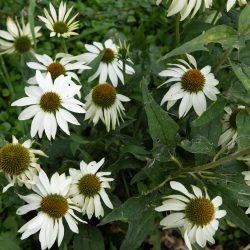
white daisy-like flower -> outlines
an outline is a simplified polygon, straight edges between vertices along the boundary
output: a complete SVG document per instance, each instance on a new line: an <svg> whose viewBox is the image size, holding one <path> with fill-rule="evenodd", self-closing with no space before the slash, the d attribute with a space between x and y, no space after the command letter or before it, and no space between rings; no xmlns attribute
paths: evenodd
<svg viewBox="0 0 250 250"><path fill-rule="evenodd" d="M169 83L175 82L164 96L161 102L161 106L167 101L167 111L180 99L182 99L179 108L179 118L186 116L189 111L193 106L196 113L199 117L207 108L206 96L213 101L217 100L216 94L220 93L216 86L219 82L214 76L211 72L211 66L206 66L200 70L197 67L197 63L194 57L188 54L187 55L188 61L181 59L177 60L182 64L169 64L171 67L159 73L160 76L167 77L171 77L161 85Z"/></svg>
<svg viewBox="0 0 250 250"><path fill-rule="evenodd" d="M87 62L87 64L91 63L94 60L99 56L102 55L102 58L97 70L88 80L89 82L95 80L99 75L99 83L107 82L108 77L115 88L118 84L119 78L123 85L124 83L124 79L123 70L125 74L131 75L135 73L134 69L129 65L127 63L128 61L131 65L132 63L131 59L127 58L127 60L122 60L118 58L119 48L111 39L107 39L104 44L97 42L93 42L93 45L88 44L84 45L88 52L78 56L79 60L82 61Z"/></svg>
<svg viewBox="0 0 250 250"><path fill-rule="evenodd" d="M4 146L0 148L0 172L3 172L9 182L9 184L3 188L3 192L7 191L11 187L15 185L16 183L20 186L24 185L30 189L33 183L33 178L38 172L41 169L39 164L37 163L38 159L36 155L46 156L46 154L40 150L38 150L31 148L33 141L29 140L24 141L21 145L18 141L15 136L12 136L12 143L8 143L4 145Z"/></svg>
<svg viewBox="0 0 250 250"><path fill-rule="evenodd" d="M80 166L80 170L73 169L69 169L70 176L72 177L72 185L70 189L70 197L72 197L72 201L76 203L81 209L83 214L87 214L89 220L94 215L98 218L103 217L104 213L103 207L101 201L101 199L108 208L113 209L113 206L105 190L107 188L111 188L109 183L115 179L106 177L106 176L110 176L111 172L98 172L99 168L103 165L104 161L104 158L98 162L93 161L88 164L81 160Z"/></svg>
<svg viewBox="0 0 250 250"><path fill-rule="evenodd" d="M244 179L245 180L247 185L250 186L250 171L245 171L241 173L245 176ZM249 207L246 211L245 213L248 214L250 214L250 205ZM247 165L250 166L250 161L249 162L248 160Z"/></svg>
<svg viewBox="0 0 250 250"><path fill-rule="evenodd" d="M34 137L37 133L41 139L44 130L48 139L55 138L57 130L57 124L66 134L70 134L68 126L68 122L76 125L80 125L74 116L66 110L77 113L85 113L84 104L73 97L79 92L81 86L76 85L72 86L68 84L72 79L68 76L61 75L55 79L54 84L49 72L44 78L40 71L36 71L36 80L39 86L33 86L25 87L25 92L27 96L18 100L11 104L13 106L29 106L21 112L18 118L20 120L26 120L34 117L31 126L31 137Z"/></svg>
<svg viewBox="0 0 250 250"><path fill-rule="evenodd" d="M30 24L28 23L25 25L23 18L21 26L18 21L15 22L12 18L8 17L7 20L7 30L9 31L0 30L0 54L5 54L5 53L9 54L17 52L18 53L23 53L27 52L31 50L34 43L31 30L30 28ZM35 26L34 28L35 38L41 37L41 33L39 32L41 28L40 26Z"/></svg>
<svg viewBox="0 0 250 250"><path fill-rule="evenodd" d="M205 195L203 195L201 189L197 187L192 185L193 193L195 194L190 193L181 183L175 181L171 181L170 184L171 188L180 192L185 195L176 194L167 196L166 199L161 206L157 207L155 210L159 212L166 211L176 211L171 213L161 220L160 224L166 229L171 228L180 228L184 237L185 242L188 248L188 249L192 249L191 244L197 242L198 245L204 248L207 241L214 245L214 241L215 242L213 237L218 228L219 224L218 220L226 215L226 210L219 210L219 205L220 207L222 203L222 199L219 195L212 200L211 201L205 189Z"/></svg>
<svg viewBox="0 0 250 250"><path fill-rule="evenodd" d="M35 56L38 62L28 62L27 65L30 68L36 70L40 70L43 74L44 75L49 72L51 74L52 80L55 80L58 76L62 75L69 76L77 82L80 83L80 81L76 73L72 71L78 70L82 70L90 69L90 67L85 65L84 66L84 62L77 61L75 56L73 56L69 54L61 53L56 54L54 61L50 56L49 56L45 54L43 55L36 54ZM33 84L37 84L36 77L34 76L28 80L28 83Z"/></svg>
<svg viewBox="0 0 250 250"><path fill-rule="evenodd" d="M197 13L199 9L204 8L209 8L212 6L213 2L213 0L172 0L171 4L168 9L168 13L167 16L171 16L180 13L181 17L181 21L190 16L191 16L192 19L196 13ZM156 4L159 5L162 1L163 0L156 0Z"/></svg>
<svg viewBox="0 0 250 250"><path fill-rule="evenodd" d="M229 0L227 1L227 5L226 8L228 12L233 6L236 2L237 0ZM246 4L247 4L247 0L238 0L238 2L239 5L242 6Z"/></svg>
<svg viewBox="0 0 250 250"><path fill-rule="evenodd" d="M115 88L111 84L103 83L104 84L99 84L94 87L86 97L86 109L85 120L90 120L96 125L100 119L106 126L107 131L110 132L110 126L114 131L116 124L120 125L120 118L123 122L123 117L125 108L121 102L129 102L130 100L129 98L123 95L117 93Z"/></svg>
<svg viewBox="0 0 250 250"><path fill-rule="evenodd" d="M17 232L22 233L22 240L27 238L31 235L37 233L39 230L39 240L41 245L41 249L50 249L56 240L57 238L58 246L60 246L64 236L63 218L65 218L71 231L75 233L79 232L77 224L80 221L86 223L75 215L74 210L81 212L80 209L76 207L69 197L69 189L72 181L71 177L67 177L63 174L59 175L56 171L49 180L45 172L41 170L38 175L34 179L33 189L34 193L24 196L19 195L19 197L28 203L17 210L17 215L22 215L34 210L38 210L38 215L22 226Z"/></svg>
<svg viewBox="0 0 250 250"><path fill-rule="evenodd" d="M67 38L73 35L79 34L74 31L78 29L79 23L79 21L75 21L75 19L78 14L78 13L69 20L68 19L71 12L73 8L73 6L69 9L67 11L67 7L66 2L61 1L58 13L56 11L53 5L50 2L49 8L50 6L50 15L46 8L45 10L44 8L44 13L45 17L41 16L38 16L45 24L47 28L51 31L50 36L50 37L54 37L54 36Z"/></svg>
<svg viewBox="0 0 250 250"><path fill-rule="evenodd" d="M218 144L218 146L227 147L228 149L232 149L235 146L237 137L237 132L236 119L239 112L246 112L245 106L238 106L238 108L233 111L228 105L224 110L226 112L223 118L223 132L219 139Z"/></svg>

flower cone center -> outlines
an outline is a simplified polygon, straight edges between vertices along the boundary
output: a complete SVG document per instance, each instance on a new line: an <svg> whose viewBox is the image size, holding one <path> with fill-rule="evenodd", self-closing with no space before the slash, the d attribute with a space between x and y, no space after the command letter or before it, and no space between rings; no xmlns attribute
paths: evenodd
<svg viewBox="0 0 250 250"><path fill-rule="evenodd" d="M92 197L97 194L100 190L101 186L100 182L99 177L98 177L94 174L86 174L79 180L78 185L79 192L83 195L87 197Z"/></svg>
<svg viewBox="0 0 250 250"><path fill-rule="evenodd" d="M62 21L57 21L59 22L55 22L53 28L56 33L64 34L64 33L68 32L68 28L69 29L67 24L66 23Z"/></svg>
<svg viewBox="0 0 250 250"><path fill-rule="evenodd" d="M18 175L22 173L29 167L30 161L30 157L29 150L20 144L7 144L0 149L0 169L4 172L10 175Z"/></svg>
<svg viewBox="0 0 250 250"><path fill-rule="evenodd" d="M41 97L40 102L40 106L44 112L48 112L51 113L57 111L59 109L61 102L60 96L57 93L53 92L45 92Z"/></svg>
<svg viewBox="0 0 250 250"><path fill-rule="evenodd" d="M43 198L40 205L41 211L47 214L51 217L57 219L55 218L60 218L64 216L67 212L69 207L67 200L61 195L55 194L51 194Z"/></svg>
<svg viewBox="0 0 250 250"><path fill-rule="evenodd" d="M205 82L205 78L203 74L199 71L201 70L194 69L192 69L185 72L185 73L182 77L181 82L183 89L187 91L192 93L196 93L202 90L204 86Z"/></svg>
<svg viewBox="0 0 250 250"><path fill-rule="evenodd" d="M102 61L108 64L109 63L110 63L114 60L115 56L115 54L113 50L109 48L106 48L102 51L103 53Z"/></svg>
<svg viewBox="0 0 250 250"><path fill-rule="evenodd" d="M193 199L187 204L186 209L186 215L189 221L195 225L200 226L204 226L208 224L213 220L215 213L215 209L213 204L209 199L205 198L195 198L197 199Z"/></svg>
<svg viewBox="0 0 250 250"><path fill-rule="evenodd" d="M54 80L59 76L65 73L66 71L64 67L61 63L57 62L54 62L50 64L47 69L48 71L48 73L49 71L53 80Z"/></svg>
<svg viewBox="0 0 250 250"><path fill-rule="evenodd" d="M30 50L32 46L32 44L30 38L27 36L19 36L21 37L17 37L14 42L14 46L17 52L22 53L24 53Z"/></svg>
<svg viewBox="0 0 250 250"><path fill-rule="evenodd" d="M115 102L116 98L116 91L114 87L112 85L108 84L100 84L96 86L95 86L92 93L92 98L94 103L98 106L104 108L108 108L112 106Z"/></svg>

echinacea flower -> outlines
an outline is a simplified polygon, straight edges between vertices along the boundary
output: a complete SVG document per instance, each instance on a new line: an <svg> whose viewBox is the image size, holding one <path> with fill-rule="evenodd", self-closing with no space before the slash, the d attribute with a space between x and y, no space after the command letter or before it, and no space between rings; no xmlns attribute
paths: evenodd
<svg viewBox="0 0 250 250"><path fill-rule="evenodd" d="M167 16L171 16L180 13L181 17L181 21L188 17L189 15L192 19L194 16L198 11L198 10L204 7L205 8L209 8L212 6L213 0L172 0L171 4L169 7L167 12L168 12ZM161 0L157 0L156 3L158 5L163 1Z"/></svg>
<svg viewBox="0 0 250 250"><path fill-rule="evenodd" d="M41 169L39 164L37 162L38 158L36 158L36 155L46 156L46 154L40 150L35 149L31 148L33 141L29 140L24 141L21 145L18 141L15 136L12 136L12 143L8 143L0 148L0 172L3 172L9 182L9 184L3 188L3 192L7 191L11 187L16 183L20 186L24 185L30 189L33 183L33 178L38 172Z"/></svg>
<svg viewBox="0 0 250 250"><path fill-rule="evenodd" d="M55 36L60 37L67 38L73 35L79 34L75 32L79 25L79 21L74 21L78 13L69 20L68 19L73 7L67 10L67 5L62 0L59 7L58 14L51 2L49 6L50 8L50 14L45 8L44 11L45 17L42 16L38 16L45 24L47 28L51 31L50 36L50 37L54 37Z"/></svg>
<svg viewBox="0 0 250 250"><path fill-rule="evenodd" d="M31 50L34 43L30 26L29 22L25 25L23 18L21 26L18 21L15 22L12 18L8 17L7 20L7 30L9 31L0 30L0 54L5 54L5 53L9 54L17 52L18 53L23 53L27 52ZM41 33L38 31L42 28L39 26L35 26L34 29L35 38L41 37Z"/></svg>
<svg viewBox="0 0 250 250"><path fill-rule="evenodd" d="M76 125L80 125L74 116L69 111L77 113L85 113L84 104L73 97L80 91L81 86L75 85L74 86L70 85L71 78L68 76L60 75L53 83L50 73L47 73L46 77L43 76L40 71L36 71L36 80L39 86L33 86L25 87L25 92L27 96L12 103L12 106L29 106L21 112L18 118L20 120L26 120L34 117L31 126L31 137L34 137L37 133L41 139L44 130L48 139L55 138L57 130L57 124L66 134L70 134L68 126L68 122Z"/></svg>
<svg viewBox="0 0 250 250"><path fill-rule="evenodd" d="M101 203L101 199L108 208L113 209L113 206L105 190L107 188L111 188L109 183L115 179L106 177L112 173L110 172L98 172L99 168L104 164L104 158L98 162L93 161L88 164L81 160L80 166L80 170L72 169L72 167L69 171L70 175L72 178L72 185L70 191L70 197L72 197L72 201L76 203L81 209L83 214L87 214L89 220L94 215L98 218L103 217L104 213L103 207Z"/></svg>
<svg viewBox="0 0 250 250"><path fill-rule="evenodd" d="M108 77L114 87L117 87L119 78L123 85L124 83L124 77L123 73L130 75L135 73L134 69L126 63L128 62L132 65L132 62L128 57L126 61L118 58L119 46L113 43L112 39L108 39L103 44L98 42L94 42L93 45L88 44L84 45L88 52L78 56L79 60L85 62L89 64L99 56L102 55L101 61L96 71L88 80L89 82L95 80L99 75L99 83L107 82Z"/></svg>
<svg viewBox="0 0 250 250"><path fill-rule="evenodd" d="M239 104L238 108L233 111L229 106L225 107L225 112L226 112L223 118L223 132L219 139L218 144L218 146L227 147L228 149L232 149L235 146L237 137L237 132L236 119L239 112L246 112L245 106L240 106Z"/></svg>
<svg viewBox="0 0 250 250"><path fill-rule="evenodd" d="M75 57L69 54L61 53L56 54L54 61L50 56L49 56L45 54L41 55L35 54L35 56L38 62L28 62L27 65L30 68L36 70L40 70L43 74L44 75L49 72L51 74L52 80L55 80L58 76L62 75L69 76L73 79L79 83L80 83L79 79L76 73L72 71L78 70L82 70L90 69L90 67L83 64L85 63L77 61ZM37 84L35 76L28 80L28 83L33 84Z"/></svg>
<svg viewBox="0 0 250 250"><path fill-rule="evenodd" d="M221 206L222 202L222 198L218 196L211 200L205 189L205 195L203 195L202 190L197 187L192 185L193 194L186 189L183 184L175 181L171 181L170 184L171 188L177 191L182 193L182 195L178 194L171 195L167 196L165 201L163 201L163 205L159 206L155 210L159 212L168 211L174 211L161 220L160 225L162 225L164 229L173 228L180 228L184 237L185 242L189 250L193 249L192 248L191 244L196 243L203 248L205 247L207 241L214 245L214 241L215 242L213 237L218 228L219 224L218 220L226 215L226 210L219 210L219 206Z"/></svg>
<svg viewBox="0 0 250 250"><path fill-rule="evenodd" d="M233 6L236 2L236 0L229 0L227 1L227 5L226 8L228 12ZM241 6L247 4L247 0L238 0L238 4Z"/></svg>
<svg viewBox="0 0 250 250"><path fill-rule="evenodd" d="M100 119L106 126L107 131L110 132L110 126L113 130L116 128L116 124L120 125L120 118L123 122L123 117L125 108L121 102L127 102L131 100L127 97L117 93L115 88L111 84L103 83L104 84L99 84L94 87L86 97L86 109L85 120L90 120L96 125Z"/></svg>
<svg viewBox="0 0 250 250"><path fill-rule="evenodd" d="M168 64L173 67L168 68L159 73L160 76L167 77L171 77L161 85L169 83L175 82L164 96L161 102L161 106L167 101L167 111L180 99L182 99L180 103L179 110L179 118L186 116L189 111L193 106L196 113L199 117L207 108L206 96L213 101L217 100L216 96L220 91L215 87L220 82L215 78L213 73L211 73L211 66L206 66L200 70L197 67L197 63L194 57L188 54L187 55L188 61L181 59L177 60L182 64Z"/></svg>
<svg viewBox="0 0 250 250"><path fill-rule="evenodd" d="M22 226L17 232L22 233L21 240L25 239L39 231L39 240L41 245L41 249L50 249L56 240L57 238L58 246L60 246L64 236L64 231L63 218L65 218L69 227L74 233L78 233L78 221L86 223L75 215L74 210L79 211L81 210L75 206L69 197L69 189L72 181L71 177L67 177L63 174L59 175L56 171L49 180L45 172L41 170L38 176L34 177L33 193L25 196L19 195L19 197L29 204L24 205L17 210L17 215L22 215L34 210L38 210L38 214L32 219Z"/></svg>

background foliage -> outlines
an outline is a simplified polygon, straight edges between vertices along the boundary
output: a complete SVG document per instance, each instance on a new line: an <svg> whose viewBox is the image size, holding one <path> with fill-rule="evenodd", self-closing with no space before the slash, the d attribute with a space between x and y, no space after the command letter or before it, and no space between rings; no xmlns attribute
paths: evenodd
<svg viewBox="0 0 250 250"><path fill-rule="evenodd" d="M59 132L55 141L49 142L44 138L38 141L39 145L48 155L49 159L41 159L41 164L49 175L55 172L67 172L70 167L77 167L82 159L87 162L105 157L105 170L111 171L114 178L111 199L115 207L114 211L106 210L104 218L100 221L93 219L86 225L81 225L79 235L74 235L68 230L60 250L101 249L131 249L174 249L183 244L177 231L161 232L159 227L160 215L154 212L154 208L161 203L161 197L170 193L167 183L168 179L179 177L183 183L188 184L195 182L200 186L207 185L211 196L222 195L223 205L228 213L226 219L221 225L222 229L216 236L217 244L223 245L225 249L238 249L249 244L250 221L240 206L246 207L250 204L249 188L244 182L241 172L248 169L245 164L235 159L228 158L211 171L200 176L200 171L192 168L211 162L219 151L217 147L218 139L221 132L221 121L225 104L232 103L250 106L250 61L249 57L250 43L249 17L250 7L248 6L241 12L235 9L228 13L224 11L225 1L216 1L214 8L222 12L215 26L213 19L216 10L211 10L193 19L181 24L181 44L177 48L175 37L175 17L166 18L166 3L157 8L154 1L144 0L100 0L82 1L67 1L79 12L80 28L80 35L68 39L66 43L68 52L75 55L85 52L84 44L94 41L103 41L108 38L125 40L130 44L131 52L130 56L137 74L127 77L125 86L119 86L118 91L130 97L132 101L127 105L125 122L114 131L107 133L103 125L99 124L95 127L79 118L81 126L71 128L71 137ZM208 110L199 119L193 112L181 120L177 119L177 109L167 113L158 104L168 87L157 88L163 81L157 74L176 56L192 52L198 60L200 66L212 65L222 93L218 101L209 106ZM29 136L30 121L19 122L17 118L21 109L10 107L11 102L24 95L25 81L32 75L25 63L32 59L32 54L0 56L0 120L1 144L5 140L10 141L12 134L23 139ZM0 250L39 249L37 235L21 242L16 234L17 230L27 219L32 218L32 213L22 217L15 216L16 208L22 204L16 194L24 191L17 188L14 195L11 191L0 195ZM48 6L49 1L38 1L10 0L0 2L0 29L5 29L7 16L24 17L38 24L37 15L42 13L43 8ZM45 53L52 56L64 50L59 39L49 37L49 32L43 28L43 35L36 44L36 52L41 54ZM245 150L249 144L250 120L245 113L236 117L239 136L238 150ZM91 72L82 74L81 79L83 97L87 94L92 87L86 81ZM15 86L12 94L8 88L8 82ZM1 176L1 185L6 186L6 180ZM179 169L178 162L183 165L184 170ZM56 6L60 1L52 1ZM209 167L201 170L210 171ZM225 60L230 55L230 60ZM169 236L174 242L169 241Z"/></svg>

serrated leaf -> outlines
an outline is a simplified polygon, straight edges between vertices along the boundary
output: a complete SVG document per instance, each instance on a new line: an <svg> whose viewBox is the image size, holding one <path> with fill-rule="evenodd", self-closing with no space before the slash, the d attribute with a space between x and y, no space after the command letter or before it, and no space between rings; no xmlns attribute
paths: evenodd
<svg viewBox="0 0 250 250"><path fill-rule="evenodd" d="M223 98L219 98L218 100L208 107L208 109L199 117L192 122L192 126L194 127L198 127L206 124L210 122L219 116L224 112L225 101Z"/></svg>
<svg viewBox="0 0 250 250"><path fill-rule="evenodd" d="M250 89L250 69L249 67L245 65L241 65L241 66L231 61L230 63L235 74L240 81L243 85L248 92Z"/></svg>
<svg viewBox="0 0 250 250"><path fill-rule="evenodd" d="M122 244L120 250L126 250L128 249L133 250L138 249L138 248L144 240L150 233L152 231L152 227L154 223L154 219L155 213L154 211L148 211L141 213L137 218L129 223L128 231L127 232L125 239Z"/></svg>
<svg viewBox="0 0 250 250"><path fill-rule="evenodd" d="M104 239L101 232L95 227L92 226L88 224L85 224L81 226L80 231L78 235L75 235L73 243L73 249L76 250L80 250L84 249L89 250L105 250Z"/></svg>
<svg viewBox="0 0 250 250"><path fill-rule="evenodd" d="M152 96L147 89L147 85L145 80L141 82L144 105L147 116L150 134L153 140L153 153L156 159L160 161L166 161L169 159L171 151L173 151L175 147L178 143L180 139L178 133L179 127L177 123L155 102Z"/></svg>
<svg viewBox="0 0 250 250"><path fill-rule="evenodd" d="M147 211L151 209L150 206L154 199L156 194L152 193L147 195L138 197L133 197L129 199L119 207L114 209L114 210L105 217L102 220L99 225L103 225L109 223L113 221L117 221L119 220L124 222L128 222L131 220L136 219L142 212Z"/></svg>
<svg viewBox="0 0 250 250"><path fill-rule="evenodd" d="M183 140L180 145L181 145L182 148L189 152L196 154L209 154L214 151L214 145L210 142L209 141L206 137L201 136L197 136L190 141L191 140Z"/></svg>
<svg viewBox="0 0 250 250"><path fill-rule="evenodd" d="M222 196L224 209L228 212L225 218L227 219L236 225L249 234L250 234L250 220L246 214L244 212L238 205L239 193L235 193L235 192L220 185L216 185L210 182L209 185L209 189L215 194Z"/></svg>
<svg viewBox="0 0 250 250"><path fill-rule="evenodd" d="M224 25L219 25L217 26L212 28L205 32L201 35L184 44L168 53L159 60L164 60L173 56L194 52L194 51L207 50L206 46L210 43L220 43L223 47L225 49L230 48L236 46L238 47L238 34L236 30L235 30L231 27Z"/></svg>

